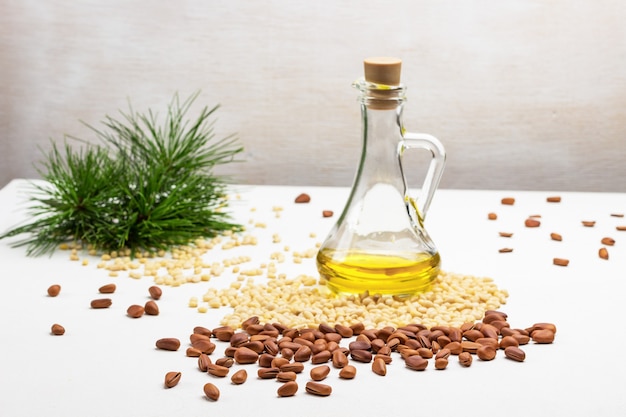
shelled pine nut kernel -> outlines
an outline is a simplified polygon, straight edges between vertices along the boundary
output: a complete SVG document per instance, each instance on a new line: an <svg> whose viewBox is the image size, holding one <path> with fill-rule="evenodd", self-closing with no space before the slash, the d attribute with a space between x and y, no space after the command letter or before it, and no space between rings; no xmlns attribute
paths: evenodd
<svg viewBox="0 0 626 417"><path fill-rule="evenodd" d="M336 295L318 283L316 278L304 275L291 279L279 277L270 281L266 284L256 284L251 281L246 282L238 291L224 290L211 290L217 298L227 300L225 305L232 308L233 312L225 317L220 324L236 327L244 317L258 316L265 322L280 322L291 327L302 328L324 322L336 323L347 326L356 321L362 322L367 326L373 327L389 325L399 327L412 322L418 321L429 327L437 325L459 325L465 322L480 319L486 310L497 309L506 302L508 291L499 289L491 279L442 272L434 282L431 291L405 298L364 294L358 295Z"/></svg>

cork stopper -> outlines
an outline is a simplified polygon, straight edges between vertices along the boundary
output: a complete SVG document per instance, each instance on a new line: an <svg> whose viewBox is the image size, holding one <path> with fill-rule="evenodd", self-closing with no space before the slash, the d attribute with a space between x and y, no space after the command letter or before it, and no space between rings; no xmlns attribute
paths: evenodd
<svg viewBox="0 0 626 417"><path fill-rule="evenodd" d="M402 62L400 59L391 57L372 57L364 60L364 72L365 80L368 82L390 86L396 86L400 85L401 71L401 66Z"/></svg>

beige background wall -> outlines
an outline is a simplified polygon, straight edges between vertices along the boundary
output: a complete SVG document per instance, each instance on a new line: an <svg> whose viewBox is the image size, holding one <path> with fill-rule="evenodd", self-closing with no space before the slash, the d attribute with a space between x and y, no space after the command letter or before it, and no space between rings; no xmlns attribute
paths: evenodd
<svg viewBox="0 0 626 417"><path fill-rule="evenodd" d="M162 110L176 91L185 97L201 89L198 104L221 104L217 120L218 136L236 132L246 149L245 162L220 169L241 183L351 185L360 147L359 109L351 82L362 73L362 58L373 55L394 55L404 59L404 82L409 86L405 119L408 130L432 133L442 140L449 154L442 187L465 188L626 191L626 3L622 0L494 0L308 1L96 0L76 1L0 0L0 186L17 177L36 177L33 165L41 156L38 147L48 148L50 138L61 141L64 133L88 139L92 136L79 120L95 125L107 114L114 115L130 101L136 109Z"/></svg>

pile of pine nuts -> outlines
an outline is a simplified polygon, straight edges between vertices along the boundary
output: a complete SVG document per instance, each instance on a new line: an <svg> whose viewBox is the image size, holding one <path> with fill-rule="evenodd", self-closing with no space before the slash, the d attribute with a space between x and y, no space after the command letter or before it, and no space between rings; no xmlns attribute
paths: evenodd
<svg viewBox="0 0 626 417"><path fill-rule="evenodd" d="M380 328L386 326L400 327L409 323L418 322L428 327L439 325L459 326L466 322L480 320L486 310L495 310L505 303L509 293L497 287L492 279L441 272L433 284L431 290L411 297L399 297L383 296L366 293L358 295L337 295L330 292L323 283L318 283L316 278L308 276L301 276L291 279L284 277L269 280L267 284L255 284L251 279L238 289L211 290L205 295L204 300L220 299L222 305L231 307L234 311L225 317L221 324L236 328L246 317L259 316L263 322L280 322L291 327L302 328L314 326L320 323L332 323L347 325L357 322L363 322L367 327Z"/></svg>
<svg viewBox="0 0 626 417"><path fill-rule="evenodd" d="M334 391L328 380L333 373L340 379L353 379L357 377L356 363L369 364L372 372L380 376L386 376L391 363L401 361L411 371L423 371L430 367L440 371L446 369L453 357L461 367L470 367L475 357L482 361L493 361L499 354L510 360L523 363L526 356L521 347L532 341L537 344L549 344L555 340L556 326L551 323L537 323L527 328L511 328L506 313L488 309L481 321L464 323L460 327L448 326L436 326L429 328L417 322L399 327L387 326L375 329L366 327L361 321L350 326L321 324L315 327L298 329L277 323L262 323L257 316L250 317L239 325L241 331L227 325L211 329L199 326L193 329L185 355L197 359L197 369L215 378L215 382L205 382L203 389L207 399L216 401L220 398L219 380L230 378L230 383L240 385L246 382L250 365L256 364L257 378L278 381L277 397L295 396L299 389L298 380L306 379L305 392L315 396L329 396ZM156 340L157 349L177 351L182 344L175 337ZM164 377L164 386L171 389L178 384L184 373L170 370ZM225 345L222 355L216 353L218 344Z"/></svg>

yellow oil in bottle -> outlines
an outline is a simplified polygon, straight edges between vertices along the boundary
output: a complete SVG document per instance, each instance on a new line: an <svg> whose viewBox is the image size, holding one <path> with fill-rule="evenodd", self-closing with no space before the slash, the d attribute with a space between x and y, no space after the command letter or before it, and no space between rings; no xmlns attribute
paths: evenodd
<svg viewBox="0 0 626 417"><path fill-rule="evenodd" d="M398 295L410 295L429 290L440 269L440 257L438 253L432 254L425 253L417 254L413 253L403 256L398 254L390 255L366 253L357 250L339 251L332 249L322 249L317 256L318 269L322 277L326 279L328 287L333 291L339 293L359 294L369 290L369 294Z"/></svg>

